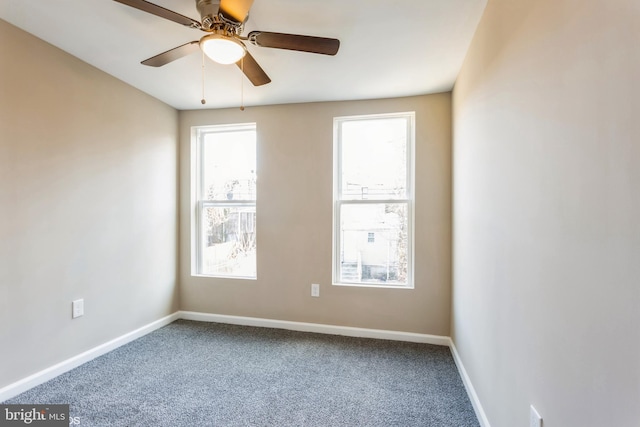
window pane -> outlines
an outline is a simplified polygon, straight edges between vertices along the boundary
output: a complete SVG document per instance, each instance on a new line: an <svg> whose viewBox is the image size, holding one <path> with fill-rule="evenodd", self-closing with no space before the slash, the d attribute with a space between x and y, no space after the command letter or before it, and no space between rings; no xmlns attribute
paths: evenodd
<svg viewBox="0 0 640 427"><path fill-rule="evenodd" d="M256 139L255 130L243 130L241 131L219 132L208 133L204 136L203 151L203 190L202 198L206 200L256 200Z"/></svg>
<svg viewBox="0 0 640 427"><path fill-rule="evenodd" d="M384 119L356 120L343 122L341 126L341 195L341 199L346 200L383 199L407 199L407 122L406 118L386 118Z"/></svg>
<svg viewBox="0 0 640 427"><path fill-rule="evenodd" d="M407 283L408 271L408 209L406 203L382 203L378 204L342 204L340 210L340 267L339 278L340 282L353 282L403 285Z"/></svg>
<svg viewBox="0 0 640 427"><path fill-rule="evenodd" d="M247 277L256 277L256 213L255 206L239 206L237 207L208 207L203 210L203 221L204 233L202 253L201 274Z"/></svg>

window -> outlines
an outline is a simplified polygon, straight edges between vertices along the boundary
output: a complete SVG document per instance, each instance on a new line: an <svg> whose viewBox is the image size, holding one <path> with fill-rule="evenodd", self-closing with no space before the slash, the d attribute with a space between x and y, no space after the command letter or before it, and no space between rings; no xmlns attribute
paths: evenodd
<svg viewBox="0 0 640 427"><path fill-rule="evenodd" d="M334 118L334 227L333 284L381 286L413 288L413 212L414 184L413 163L414 141L414 112L370 116Z"/></svg>
<svg viewBox="0 0 640 427"><path fill-rule="evenodd" d="M193 234L195 258L192 268L192 274L221 277L256 278L256 128L254 123L245 125L193 127L194 168L193 181L195 193L195 225Z"/></svg>

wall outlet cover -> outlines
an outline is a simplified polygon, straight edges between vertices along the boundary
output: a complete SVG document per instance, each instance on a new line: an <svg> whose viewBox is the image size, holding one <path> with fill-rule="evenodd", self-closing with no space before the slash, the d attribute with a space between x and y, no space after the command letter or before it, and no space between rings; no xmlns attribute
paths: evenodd
<svg viewBox="0 0 640 427"><path fill-rule="evenodd" d="M72 302L72 318L76 318L84 315L84 301L83 299L79 299Z"/></svg>
<svg viewBox="0 0 640 427"><path fill-rule="evenodd" d="M543 422L542 418L532 404L530 407L530 427L541 427L543 426Z"/></svg>

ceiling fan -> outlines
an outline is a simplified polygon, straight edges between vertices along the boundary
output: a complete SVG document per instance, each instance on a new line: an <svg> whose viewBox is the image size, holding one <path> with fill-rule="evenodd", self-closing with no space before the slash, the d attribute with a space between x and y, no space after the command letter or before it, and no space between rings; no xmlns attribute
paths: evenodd
<svg viewBox="0 0 640 427"><path fill-rule="evenodd" d="M244 42L248 42L259 47L274 48L328 55L335 55L338 51L341 41L331 38L261 31L252 31L244 37L242 33L254 0L196 0L196 7L201 16L201 22L144 0L113 0L115 1L194 29L208 33L198 41L193 41L174 48L142 61L142 64L155 67L160 67L180 58L195 52L200 49L211 59L222 64L236 64L254 86L260 86L272 81L248 51Z"/></svg>

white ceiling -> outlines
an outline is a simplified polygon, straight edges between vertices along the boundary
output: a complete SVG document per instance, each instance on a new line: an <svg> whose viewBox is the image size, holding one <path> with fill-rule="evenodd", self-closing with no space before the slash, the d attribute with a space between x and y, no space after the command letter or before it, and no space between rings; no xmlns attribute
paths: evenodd
<svg viewBox="0 0 640 427"><path fill-rule="evenodd" d="M203 33L143 12L111 0L0 0L0 18L28 32L180 110L239 106L242 92L246 106L304 102L382 98L444 92L452 88L487 0L255 0L244 33L259 30L339 38L342 44L336 57L248 46L249 50L273 81L269 84L254 88L235 65L220 65L207 60L205 70L205 97L208 103L202 106L202 56L196 53L159 68L141 66L140 61L187 42L199 39ZM199 21L194 0L151 0L157 4Z"/></svg>

